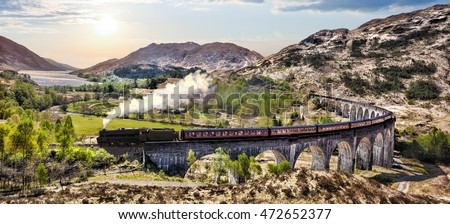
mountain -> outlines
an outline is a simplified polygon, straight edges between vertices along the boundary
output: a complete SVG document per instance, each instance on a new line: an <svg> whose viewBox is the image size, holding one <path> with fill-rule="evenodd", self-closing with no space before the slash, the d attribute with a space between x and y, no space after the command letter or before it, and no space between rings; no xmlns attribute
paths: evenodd
<svg viewBox="0 0 450 224"><path fill-rule="evenodd" d="M152 64L146 65L128 65L115 69L112 73L117 76L122 78L135 79L145 79L154 78L158 76L164 75L168 77L175 78L182 78L188 75L197 71L205 72L203 70L196 68L198 67L193 67L189 69L167 65L168 66L159 66Z"/></svg>
<svg viewBox="0 0 450 224"><path fill-rule="evenodd" d="M440 97L450 92L450 18L450 5L437 5L426 9L397 15L382 19L376 19L368 22L353 30L343 29L323 30L311 35L297 44L290 45L279 52L258 61L255 66L251 66L223 74L228 75L232 73L247 77L263 75L276 80L292 79L291 84L298 88L305 87L326 94L325 86L333 86L334 94L340 94L346 97L356 97L374 100L374 96L385 96L376 98L381 99L381 104L387 98L399 104L405 104L407 100L406 93L411 84L419 79L431 81L440 91Z"/></svg>
<svg viewBox="0 0 450 224"><path fill-rule="evenodd" d="M353 30L345 29L322 30L309 36L298 43L286 47L277 53L264 58L253 65L240 69L215 74L226 81L230 77L240 76L250 81L270 78L281 86L287 84L300 92L313 91L319 94L349 99L362 102L373 103L395 112L398 120L396 127L400 129L407 129L417 133L427 133L433 126L450 132L450 129L450 4L433 6L425 9L370 21Z"/></svg>
<svg viewBox="0 0 450 224"><path fill-rule="evenodd" d="M60 63L58 62L48 58L44 58L46 61L53 65L57 67L62 71L71 71L79 69L77 68L76 68L67 64Z"/></svg>
<svg viewBox="0 0 450 224"><path fill-rule="evenodd" d="M62 70L62 67L57 62L56 64L48 61L25 47L13 41L2 36L0 36L0 69L5 70L34 70L51 71L55 71Z"/></svg>
<svg viewBox="0 0 450 224"><path fill-rule="evenodd" d="M250 65L263 57L255 52L231 43L210 43L202 45L191 42L183 43L151 44L144 48L138 50L121 59L112 59L98 64L86 69L76 71L75 73L82 74L94 74L111 72L117 68L129 65L150 64L161 66L167 66L167 65L186 68L197 67L204 69L208 71L233 69L240 68Z"/></svg>

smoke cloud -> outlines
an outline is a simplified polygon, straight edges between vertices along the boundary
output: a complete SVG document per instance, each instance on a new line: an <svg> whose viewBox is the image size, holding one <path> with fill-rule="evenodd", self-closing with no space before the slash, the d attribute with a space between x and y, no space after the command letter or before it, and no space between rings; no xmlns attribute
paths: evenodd
<svg viewBox="0 0 450 224"><path fill-rule="evenodd" d="M103 128L105 128L113 119L126 116L132 113L142 113L151 111L157 109L161 110L168 109L179 109L180 104L189 102L189 100L197 99L201 99L201 96L205 96L213 91L212 87L212 78L205 73L195 72L197 73L190 74L175 84L167 84L164 89L155 89L152 94L143 97L143 99L137 99L125 100L119 104L119 106L107 113L107 117L103 119Z"/></svg>

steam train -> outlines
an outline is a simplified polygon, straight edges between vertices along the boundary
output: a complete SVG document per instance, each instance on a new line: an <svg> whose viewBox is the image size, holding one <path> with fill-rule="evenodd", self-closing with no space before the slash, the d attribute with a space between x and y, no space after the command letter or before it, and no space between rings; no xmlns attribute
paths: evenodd
<svg viewBox="0 0 450 224"><path fill-rule="evenodd" d="M172 129L149 129L145 128L133 129L101 130L97 141L100 147L117 145L118 146L125 146L141 145L146 142L157 141L199 140L231 139L244 138L259 138L282 137L330 132L353 129L364 127L385 122L385 121L396 118L392 112L388 112L387 114L371 119L329 124L322 124L302 126L274 127L258 128L225 128L195 129L183 129L180 133Z"/></svg>

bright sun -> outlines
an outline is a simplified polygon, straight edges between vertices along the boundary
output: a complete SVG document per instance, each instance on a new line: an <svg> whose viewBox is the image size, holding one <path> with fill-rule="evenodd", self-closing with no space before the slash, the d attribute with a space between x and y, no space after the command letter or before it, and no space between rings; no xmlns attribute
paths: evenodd
<svg viewBox="0 0 450 224"><path fill-rule="evenodd" d="M110 36L117 32L118 27L118 23L115 19L110 16L105 16L107 15L103 16L98 20L94 23L97 33L103 36Z"/></svg>

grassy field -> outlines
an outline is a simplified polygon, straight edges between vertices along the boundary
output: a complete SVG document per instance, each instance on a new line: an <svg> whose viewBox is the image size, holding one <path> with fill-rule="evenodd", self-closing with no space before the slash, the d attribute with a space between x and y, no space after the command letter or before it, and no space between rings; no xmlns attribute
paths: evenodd
<svg viewBox="0 0 450 224"><path fill-rule="evenodd" d="M112 110L119 103L115 104L111 103L106 103L102 101L98 100L90 100L88 101L82 101L74 103L68 105L67 111L73 113L88 114L100 116L107 113L107 112Z"/></svg>
<svg viewBox="0 0 450 224"><path fill-rule="evenodd" d="M91 116L70 115L72 119L75 130L75 133L79 136L84 135L88 136L93 135L98 135L98 133L102 128L103 123L101 117ZM187 126L168 124L158 123L140 120L116 119L115 118L107 127L108 130L122 128L172 128L178 131L184 128L190 128Z"/></svg>

